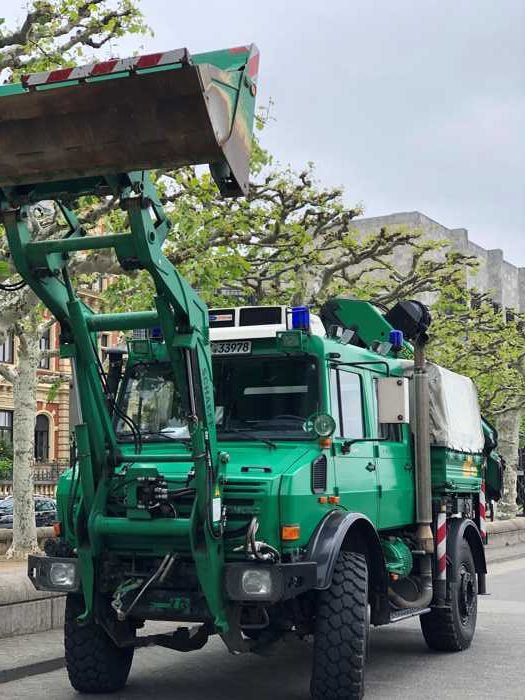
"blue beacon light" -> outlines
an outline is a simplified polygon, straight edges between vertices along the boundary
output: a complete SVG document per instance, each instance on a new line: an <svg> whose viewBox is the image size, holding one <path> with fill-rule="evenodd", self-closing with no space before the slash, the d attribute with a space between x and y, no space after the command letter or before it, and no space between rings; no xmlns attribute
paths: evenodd
<svg viewBox="0 0 525 700"><path fill-rule="evenodd" d="M150 333L150 338L153 340L163 340L163 335L162 328L160 327L152 327Z"/></svg>
<svg viewBox="0 0 525 700"><path fill-rule="evenodd" d="M404 336L402 331L393 329L389 334L389 341L392 346L392 350L395 352L399 352L403 348L404 340Z"/></svg>
<svg viewBox="0 0 525 700"><path fill-rule="evenodd" d="M291 308L292 330L301 330L308 331L310 328L310 312L308 306L299 306Z"/></svg>

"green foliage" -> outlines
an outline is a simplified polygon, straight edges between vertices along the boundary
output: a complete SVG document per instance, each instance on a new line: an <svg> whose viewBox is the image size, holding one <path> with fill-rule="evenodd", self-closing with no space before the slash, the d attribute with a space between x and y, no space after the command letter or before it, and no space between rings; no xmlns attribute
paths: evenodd
<svg viewBox="0 0 525 700"><path fill-rule="evenodd" d="M21 73L47 70L54 67L72 65L92 60L94 51L106 46L112 40L128 34L143 34L148 30L136 0L34 0L27 5L27 15L19 28L8 28L4 21L0 21L0 69L9 68L12 72L11 79L16 81Z"/></svg>
<svg viewBox="0 0 525 700"><path fill-rule="evenodd" d="M66 382L66 380L62 378L59 378L53 382L50 387L47 394L46 400L51 403L55 401L57 397L59 391L62 384Z"/></svg>
<svg viewBox="0 0 525 700"><path fill-rule="evenodd" d="M12 469L13 465L12 461L8 460L0 459L0 480L10 481L12 478Z"/></svg>
<svg viewBox="0 0 525 700"><path fill-rule="evenodd" d="M0 441L0 480L10 480L12 476L13 458L13 450L11 445L3 441Z"/></svg>
<svg viewBox="0 0 525 700"><path fill-rule="evenodd" d="M11 444L0 440L0 460L13 460L13 449Z"/></svg>
<svg viewBox="0 0 525 700"><path fill-rule="evenodd" d="M452 256L445 266L427 261L438 245L422 240L419 232L402 229L384 229L364 237L352 229L352 219L362 212L360 206L350 207L345 205L341 188L324 188L316 181L314 165L310 164L300 172L278 165L254 138L252 157L252 182L247 198L221 200L209 173L201 174L192 167L157 175L157 182L172 228L164 249L170 260L210 304L237 303L307 303L317 306L328 296L342 291L360 294L365 288L376 291L386 284L391 292L398 288L414 288L414 293L435 287L435 278L460 268L463 260ZM143 309L152 303L153 290L147 275L139 273L131 278L121 278L105 293L108 306L114 310ZM394 283L395 267L392 257L395 251L406 246L413 248L419 266L426 265L423 274L425 281L420 288L414 279ZM112 230L121 230L125 223L121 218L109 224ZM380 269L384 283L372 276Z"/></svg>

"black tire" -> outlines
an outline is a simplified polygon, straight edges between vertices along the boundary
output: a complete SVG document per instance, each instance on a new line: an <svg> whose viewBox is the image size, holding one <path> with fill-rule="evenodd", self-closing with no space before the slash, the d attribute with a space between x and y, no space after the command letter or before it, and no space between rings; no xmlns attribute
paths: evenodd
<svg viewBox="0 0 525 700"><path fill-rule="evenodd" d="M68 594L66 604L64 633L66 666L70 682L74 689L82 693L109 693L122 689L126 683L131 667L134 651L133 647L123 648L117 647L101 626L93 622L80 626L75 620L84 609L79 596Z"/></svg>
<svg viewBox="0 0 525 700"><path fill-rule="evenodd" d="M368 613L368 572L365 557L356 553L340 552L334 572L330 588L319 593L316 608L311 696L315 700L353 700L362 698L364 694L364 670L368 647L369 626Z"/></svg>
<svg viewBox="0 0 525 700"><path fill-rule="evenodd" d="M449 585L449 604L445 607L432 609L430 613L425 614L420 617L421 628L427 645L433 650L453 652L462 651L468 648L472 641L475 631L477 615L477 579L474 561L470 547L467 541L463 540L459 552L459 559L457 563L458 581Z"/></svg>

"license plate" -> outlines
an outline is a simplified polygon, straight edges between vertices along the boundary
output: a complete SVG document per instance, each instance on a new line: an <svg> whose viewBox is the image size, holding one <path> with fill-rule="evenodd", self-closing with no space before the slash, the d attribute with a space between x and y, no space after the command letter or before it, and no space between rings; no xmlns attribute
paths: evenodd
<svg viewBox="0 0 525 700"><path fill-rule="evenodd" d="M217 342L211 342L211 349L212 355L241 355L250 354L252 345L251 341L225 341Z"/></svg>

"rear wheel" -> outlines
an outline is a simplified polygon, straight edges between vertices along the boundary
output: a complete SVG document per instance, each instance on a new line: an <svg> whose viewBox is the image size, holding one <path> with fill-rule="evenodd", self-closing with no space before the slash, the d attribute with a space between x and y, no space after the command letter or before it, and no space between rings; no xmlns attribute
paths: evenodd
<svg viewBox="0 0 525 700"><path fill-rule="evenodd" d="M107 693L119 690L125 685L130 671L134 651L133 647L121 648L117 647L101 626L93 622L81 625L76 622L76 618L84 611L80 596L69 594L66 601L65 622L65 648L66 666L71 686L81 693Z"/></svg>
<svg viewBox="0 0 525 700"><path fill-rule="evenodd" d="M439 651L461 651L469 647L472 641L475 631L477 615L477 579L474 561L470 547L467 541L463 540L460 549L457 565L458 576L456 582L450 584L450 599L446 607L432 609L432 611L420 617L421 628L427 645L432 649Z"/></svg>
<svg viewBox="0 0 525 700"><path fill-rule="evenodd" d="M340 552L330 588L319 593L317 601L314 640L313 670L311 684L311 692L313 700L353 700L362 698L364 694L364 669L368 646L369 621L368 617L368 572L365 557L356 553Z"/></svg>

